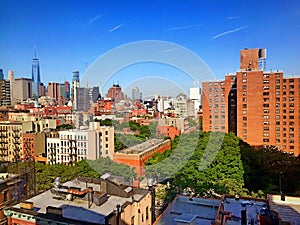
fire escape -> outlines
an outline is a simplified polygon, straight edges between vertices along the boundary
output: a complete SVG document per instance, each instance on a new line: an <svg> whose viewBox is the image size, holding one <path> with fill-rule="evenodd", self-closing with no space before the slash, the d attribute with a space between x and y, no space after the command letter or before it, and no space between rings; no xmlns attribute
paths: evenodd
<svg viewBox="0 0 300 225"><path fill-rule="evenodd" d="M52 165L56 164L56 146L50 145L48 153L49 164Z"/></svg>
<svg viewBox="0 0 300 225"><path fill-rule="evenodd" d="M0 160L3 161L7 161L8 159L8 141L7 137L8 139L7 129L5 129L2 127L0 127Z"/></svg>
<svg viewBox="0 0 300 225"><path fill-rule="evenodd" d="M20 159L20 151L21 151L20 147L21 143L20 138L21 140L20 130L15 128L12 129L13 147L12 155L13 157L12 162L18 162Z"/></svg>
<svg viewBox="0 0 300 225"><path fill-rule="evenodd" d="M71 165L75 162L77 162L77 143L75 138L75 140L69 139L69 156L70 158L69 165Z"/></svg>

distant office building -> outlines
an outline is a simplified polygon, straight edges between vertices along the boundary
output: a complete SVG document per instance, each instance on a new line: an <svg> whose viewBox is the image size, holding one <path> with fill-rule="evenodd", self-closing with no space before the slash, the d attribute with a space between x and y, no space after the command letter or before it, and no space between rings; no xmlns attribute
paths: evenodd
<svg viewBox="0 0 300 225"><path fill-rule="evenodd" d="M114 85L110 88L109 89L107 95L106 93L106 98L110 98L116 103L117 103L122 100L125 99L125 96L120 85L118 84L112 84Z"/></svg>
<svg viewBox="0 0 300 225"><path fill-rule="evenodd" d="M194 107L195 117L196 117L200 109L201 103L201 89L199 85L199 82L194 82L194 86L191 88L190 89L190 98L193 102L194 103Z"/></svg>
<svg viewBox="0 0 300 225"><path fill-rule="evenodd" d="M194 104L185 94L181 93L176 97L176 98L173 103L174 104L175 116L181 118L194 117L195 113L194 112Z"/></svg>
<svg viewBox="0 0 300 225"><path fill-rule="evenodd" d="M10 81L4 80L0 80L0 106L11 106L11 95L10 91L11 89L10 85Z"/></svg>
<svg viewBox="0 0 300 225"><path fill-rule="evenodd" d="M14 80L13 89L14 90L19 90L13 92L14 101L19 102L21 102L27 100L27 99L32 97L32 80L27 78L18 78Z"/></svg>
<svg viewBox="0 0 300 225"><path fill-rule="evenodd" d="M38 99L40 95L39 90L40 85L41 81L40 74L39 60L36 56L36 53L35 55L32 62L32 96L34 99Z"/></svg>
<svg viewBox="0 0 300 225"><path fill-rule="evenodd" d="M52 98L53 98L57 101L60 95L60 84L55 82L52 82L48 83L48 88L47 95Z"/></svg>
<svg viewBox="0 0 300 225"><path fill-rule="evenodd" d="M89 98L90 106L92 106L92 103L96 103L98 99L100 91L99 93L99 86L94 86L96 87L89 88Z"/></svg>
<svg viewBox="0 0 300 225"><path fill-rule="evenodd" d="M64 82L65 90L65 94L66 100L69 100L70 98L71 93L70 88L70 83L67 81Z"/></svg>
<svg viewBox="0 0 300 225"><path fill-rule="evenodd" d="M140 99L140 92L138 87L134 87L132 90L132 100L135 101Z"/></svg>
<svg viewBox="0 0 300 225"><path fill-rule="evenodd" d="M80 87L76 88L76 89L74 101L74 107L73 109L77 111L84 111L84 112L88 111L90 106L89 97L89 88Z"/></svg>
<svg viewBox="0 0 300 225"><path fill-rule="evenodd" d="M0 69L0 80L3 80L4 78L4 76L3 69Z"/></svg>
<svg viewBox="0 0 300 225"><path fill-rule="evenodd" d="M69 99L70 96L69 91L70 87L68 82L61 83L51 82L48 84L48 90L47 95L52 98L54 98L58 104L59 105L65 105L65 104Z"/></svg>
<svg viewBox="0 0 300 225"><path fill-rule="evenodd" d="M72 85L71 100L75 101L74 100L75 92L76 92L76 88L80 87L79 86L80 81L79 76L79 72L80 71L76 70L74 72L73 70Z"/></svg>
<svg viewBox="0 0 300 225"><path fill-rule="evenodd" d="M300 89L300 78L287 78L283 77L283 72L279 71L265 71L260 69L260 65L264 64L265 50L261 49L246 49L241 51L241 63L240 71L230 75L225 75L225 80L221 81L203 82L202 86L203 90L202 100L203 120L203 131L214 131L233 132L252 146L275 146L279 149L290 154L299 155L300 151L299 129Z"/></svg>
<svg viewBox="0 0 300 225"><path fill-rule="evenodd" d="M40 83L39 92L41 97L42 96L46 96L46 88L44 84L42 83Z"/></svg>

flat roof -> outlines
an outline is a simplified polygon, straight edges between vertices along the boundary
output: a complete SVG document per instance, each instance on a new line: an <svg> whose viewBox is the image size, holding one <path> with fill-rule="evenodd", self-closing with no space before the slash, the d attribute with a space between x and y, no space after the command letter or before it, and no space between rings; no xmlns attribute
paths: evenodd
<svg viewBox="0 0 300 225"><path fill-rule="evenodd" d="M107 201L101 205L97 206L93 203L89 208L88 201L82 199L76 198L70 202L69 200L53 198L54 194L52 194L50 190L49 190L42 193L27 200L34 203L34 211L38 213L46 214L46 207L50 206L62 209L62 214L63 218L71 219L85 222L105 224L105 217L109 215L116 210L117 204L124 205L128 202L132 202L134 200L139 200L143 195L138 193L133 195L133 198L131 197L126 198L112 195L108 197ZM75 180L69 181L63 184L65 186L82 188L80 189L82 190L86 189L86 182L82 182L76 179ZM92 187L96 191L100 189L100 184L88 183L88 187ZM19 209L20 209L20 204L12 206Z"/></svg>
<svg viewBox="0 0 300 225"><path fill-rule="evenodd" d="M191 202L188 196L178 195L169 206L155 224L156 225L163 225L176 224L176 222L188 223L194 221L196 225L211 225L211 222L215 220L220 200L214 199L209 199L194 197Z"/></svg>
<svg viewBox="0 0 300 225"><path fill-rule="evenodd" d="M120 153L131 154L137 154L148 151L148 150L152 149L152 148L157 146L165 141L164 139L157 139L153 138L145 141L139 144L129 147L118 152L116 152L116 154Z"/></svg>
<svg viewBox="0 0 300 225"><path fill-rule="evenodd" d="M270 202L272 210L274 210L278 212L282 221L289 222L292 224L300 224L300 197L297 197L285 196L285 201L281 200L281 195L269 195Z"/></svg>
<svg viewBox="0 0 300 225"><path fill-rule="evenodd" d="M254 199L242 198L238 198L228 197L230 198L225 198L223 201L224 211L227 211L232 212L232 220L229 220L225 223L228 225L240 225L242 220L241 215L241 211L246 210L246 213L247 221L253 221L255 225L259 224L258 223L257 218L257 214L261 215L265 213L268 209L267 202L262 200L260 201Z"/></svg>

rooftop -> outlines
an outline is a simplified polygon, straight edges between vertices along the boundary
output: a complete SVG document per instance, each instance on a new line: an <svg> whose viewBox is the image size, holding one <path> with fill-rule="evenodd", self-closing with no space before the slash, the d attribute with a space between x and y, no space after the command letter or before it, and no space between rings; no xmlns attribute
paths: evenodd
<svg viewBox="0 0 300 225"><path fill-rule="evenodd" d="M224 211L231 212L232 214L231 220L227 220L227 225L240 225L242 221L242 211L244 211L245 209L246 214L246 218L247 224L259 225L258 224L258 220L257 215L266 215L268 211L267 202L260 200L241 198L225 197L222 202L223 203Z"/></svg>
<svg viewBox="0 0 300 225"><path fill-rule="evenodd" d="M141 200L147 191L142 191L138 190L133 192L133 194L128 197L123 197L112 195L108 195L107 193L101 192L101 179L97 179L98 183L91 183L92 179L80 180L79 178L74 180L66 182L60 186L33 197L26 201L33 202L34 206L33 211L37 213L46 214L47 212L47 207L62 208L62 218L81 221L85 223L93 223L104 224L106 217L113 213L116 209L117 204L124 206L129 203ZM92 188L93 191L99 198L94 195L92 198L88 190ZM124 191L131 191L130 187L125 187L123 184ZM13 207L21 210L20 203ZM68 194L73 194L74 198L68 196ZM93 199L94 202L89 201L86 199Z"/></svg>
<svg viewBox="0 0 300 225"><path fill-rule="evenodd" d="M285 196L284 199L281 199L281 195L268 195L269 203L271 209L279 213L279 217L282 221L287 222L289 222L294 225L299 224L300 224L300 197L295 197Z"/></svg>
<svg viewBox="0 0 300 225"><path fill-rule="evenodd" d="M176 224L176 222L181 223L179 224L185 223L189 223L194 222L195 225L211 225L211 222L215 220L220 200L212 199L198 198L196 197L190 200L189 196L178 195L173 201L162 215L158 219L155 225L163 225Z"/></svg>
<svg viewBox="0 0 300 225"><path fill-rule="evenodd" d="M149 150L163 143L165 141L162 139L150 139L146 141L136 145L132 146L128 148L124 149L118 153L133 154L137 154L148 151Z"/></svg>

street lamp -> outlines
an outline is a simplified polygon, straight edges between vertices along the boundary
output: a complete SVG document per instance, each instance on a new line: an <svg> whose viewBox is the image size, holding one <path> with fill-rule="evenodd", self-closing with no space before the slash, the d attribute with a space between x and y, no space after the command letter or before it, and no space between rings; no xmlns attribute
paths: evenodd
<svg viewBox="0 0 300 225"><path fill-rule="evenodd" d="M116 219L116 224L119 225L120 219L120 215L122 210L120 204L117 204L116 206L117 210Z"/></svg>
<svg viewBox="0 0 300 225"><path fill-rule="evenodd" d="M148 185L148 189L151 193L151 223L152 225L155 221L155 188L153 184L153 178L148 178L148 182L147 180Z"/></svg>
<svg viewBox="0 0 300 225"><path fill-rule="evenodd" d="M285 201L285 195L286 194L282 193L282 176L283 172L281 171L280 170L279 179L279 189L281 197L281 201Z"/></svg>

